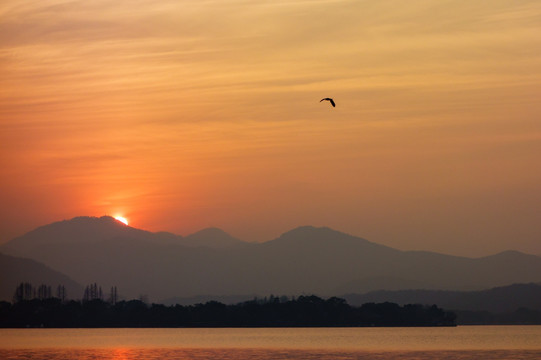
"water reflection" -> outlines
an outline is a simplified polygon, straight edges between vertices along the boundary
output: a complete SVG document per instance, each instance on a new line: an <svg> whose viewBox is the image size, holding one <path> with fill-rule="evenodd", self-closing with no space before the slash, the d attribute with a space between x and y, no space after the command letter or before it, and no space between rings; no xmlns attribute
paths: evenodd
<svg viewBox="0 0 541 360"><path fill-rule="evenodd" d="M192 349L196 348L225 349L291 349L353 351L367 351L371 352L388 351L477 350L541 350L541 326L479 326L473 327L439 328L298 328L216 329L0 329L0 349L68 349L72 348L85 349L136 349L140 348L153 349ZM119 350L118 359L123 355Z"/></svg>
<svg viewBox="0 0 541 360"><path fill-rule="evenodd" d="M437 328L353 328L211 329L0 329L0 360L152 360L156 359L181 360L233 359L238 360L279 360L283 359L300 360L347 360L351 359L390 360L465 360L474 359L492 360L541 359L541 326L494 327L482 326L478 327Z"/></svg>
<svg viewBox="0 0 541 360"><path fill-rule="evenodd" d="M538 360L541 355L540 351L531 350L469 351L402 351L380 352L303 350L277 349L208 349L203 349L52 349L18 350L0 350L0 359L11 360L140 360L233 360L360 360L475 360L481 359L486 360Z"/></svg>
<svg viewBox="0 0 541 360"><path fill-rule="evenodd" d="M112 350L112 360L129 360L130 358L130 351L129 349L121 348L117 348Z"/></svg>

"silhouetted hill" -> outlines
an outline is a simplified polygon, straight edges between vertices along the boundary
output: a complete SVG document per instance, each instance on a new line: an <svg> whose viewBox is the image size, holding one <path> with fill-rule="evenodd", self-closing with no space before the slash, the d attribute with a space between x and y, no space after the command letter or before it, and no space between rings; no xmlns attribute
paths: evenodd
<svg viewBox="0 0 541 360"><path fill-rule="evenodd" d="M66 220L39 227L38 228L12 240L2 246L3 251L7 253L32 253L36 247L54 244L72 244L99 243L115 238L127 238L145 241L162 245L169 245L174 244L192 247L211 247L222 248L245 243L218 229L212 228L202 230L194 234L184 237L167 232L151 232L134 228L126 225L110 216L100 217L77 217L70 220Z"/></svg>
<svg viewBox="0 0 541 360"><path fill-rule="evenodd" d="M219 302L228 305L236 304L252 300L258 296L252 295L228 295L224 296L206 295L198 295L200 296L184 297L176 297L165 299L158 301L158 303L166 305L166 306L179 305L187 306L188 305L203 304L212 301Z"/></svg>
<svg viewBox="0 0 541 360"><path fill-rule="evenodd" d="M244 242L232 236L220 229L216 228L206 228L195 233L187 236L181 241L181 245L193 247L200 246L212 248L223 248L240 244L244 244Z"/></svg>
<svg viewBox="0 0 541 360"><path fill-rule="evenodd" d="M391 290L396 290L419 289L434 288L434 284L430 282L426 282L418 280L406 279L401 277L381 276L375 276L358 279L343 284L335 288L335 294L342 294L346 293L352 289L363 289L364 292L375 291L382 289Z"/></svg>
<svg viewBox="0 0 541 360"><path fill-rule="evenodd" d="M73 297L81 297L83 290L82 286L63 274L53 270L46 266L33 260L14 257L6 255L0 253L0 274L1 278L0 285L0 300L11 301L15 292L16 287L23 282L27 282L37 286L44 284L51 287L54 295L57 285L64 285L67 291L67 295Z"/></svg>
<svg viewBox="0 0 541 360"><path fill-rule="evenodd" d="M127 226L120 222L109 216L103 216L99 218L95 217L77 217L70 220L66 220L39 227L22 236L15 238L3 246L5 250L15 249L19 252L24 251L29 251L33 246L48 245L54 243L95 243L107 239L120 236L127 236L132 238L150 240L153 234L146 231Z"/></svg>
<svg viewBox="0 0 541 360"><path fill-rule="evenodd" d="M509 252L477 259L417 251L401 251L327 228L301 227L288 232L276 239L263 243L242 243L218 229L207 229L184 238L168 233L153 233L131 228L107 218L79 218L39 228L7 244L4 249L11 254L32 258L68 275L83 285L97 282L105 288L116 285L123 296L136 299L139 295L148 295L152 301L176 297L190 297L206 294L221 296L244 294L266 295L271 294L293 295L314 294L329 296L346 293L363 293L371 290L416 288L450 290L477 290L517 283L541 281L541 258L516 252ZM76 231L81 222L81 235Z"/></svg>
<svg viewBox="0 0 541 360"><path fill-rule="evenodd" d="M450 291L412 290L390 291L379 291L369 292L365 294L350 294L342 296L345 299L352 305L361 305L368 302L392 302L403 305L412 303L421 304L436 304L446 309L454 310L487 311L495 313L513 312L521 308L526 308L534 310L541 310L541 285L532 283L527 284L515 284L507 286L478 291Z"/></svg>
<svg viewBox="0 0 541 360"><path fill-rule="evenodd" d="M345 282L350 282L361 276L384 270L399 258L402 252L376 243L327 228L319 228L308 226L304 226L288 232L276 239L261 244L249 250L252 261L247 266L258 269L258 279L266 279L269 290L262 293L267 294L271 292L285 294L312 293L330 295L335 294L335 289Z"/></svg>

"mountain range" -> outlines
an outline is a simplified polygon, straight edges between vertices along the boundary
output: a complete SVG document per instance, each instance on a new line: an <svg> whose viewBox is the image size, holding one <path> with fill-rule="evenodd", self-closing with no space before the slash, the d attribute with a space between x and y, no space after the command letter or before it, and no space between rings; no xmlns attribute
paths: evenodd
<svg viewBox="0 0 541 360"><path fill-rule="evenodd" d="M530 283L528 284L515 284L483 290L473 291L416 290L400 290L394 291L382 290L370 292L363 294L349 294L342 296L350 305L357 306L370 302L380 303L386 301L396 303L400 305L413 304L437 304L445 309L475 311L485 311L493 313L501 313L512 312L522 307L534 310L541 310L541 284Z"/></svg>
<svg viewBox="0 0 541 360"><path fill-rule="evenodd" d="M80 217L43 226L12 240L0 247L0 252L13 257L31 259L42 264L50 270L65 274L65 284L71 279L81 287L96 282L106 290L115 285L123 297L130 299L143 295L154 301L177 297L190 297L202 295L230 296L245 294L257 296L314 294L326 296L382 290L405 290L414 289L458 291L479 290L516 283L541 282L541 257L511 251L480 258L469 258L422 251L402 251L324 227L319 228L308 226L296 228L273 240L261 243L250 243L239 240L216 228L206 229L186 237L164 232L154 233L127 226L108 216L100 217ZM2 287L9 282L28 281L20 266L8 265L2 256ZM83 295L68 294L77 299Z"/></svg>

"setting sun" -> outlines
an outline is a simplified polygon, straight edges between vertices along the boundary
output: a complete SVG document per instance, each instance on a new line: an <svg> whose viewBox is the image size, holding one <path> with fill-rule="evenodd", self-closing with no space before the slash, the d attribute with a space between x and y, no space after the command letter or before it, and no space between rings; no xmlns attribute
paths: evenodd
<svg viewBox="0 0 541 360"><path fill-rule="evenodd" d="M125 217L119 216L114 216L115 219L125 224L126 225L128 225L128 221Z"/></svg>

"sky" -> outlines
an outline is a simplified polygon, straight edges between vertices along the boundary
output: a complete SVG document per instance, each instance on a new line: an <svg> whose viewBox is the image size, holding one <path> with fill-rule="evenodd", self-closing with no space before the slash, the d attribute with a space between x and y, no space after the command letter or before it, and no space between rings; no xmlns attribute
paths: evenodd
<svg viewBox="0 0 541 360"><path fill-rule="evenodd" d="M402 250L425 250L476 257L513 249L541 255L541 2L534 0L309 0L74 0L3 0L0 7L0 243L45 224L78 216L121 215L137 228L186 235L212 225L246 241L268 241L300 225L325 226ZM337 108L319 99L332 96Z"/></svg>

